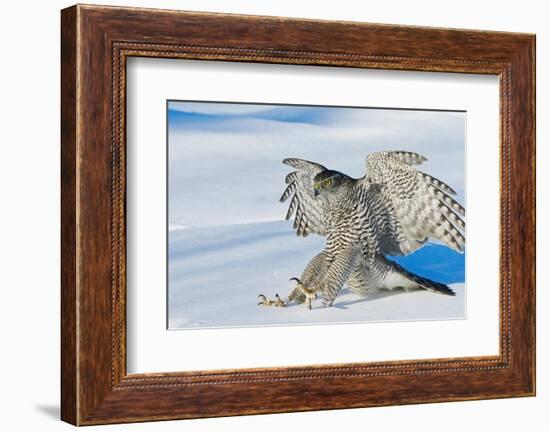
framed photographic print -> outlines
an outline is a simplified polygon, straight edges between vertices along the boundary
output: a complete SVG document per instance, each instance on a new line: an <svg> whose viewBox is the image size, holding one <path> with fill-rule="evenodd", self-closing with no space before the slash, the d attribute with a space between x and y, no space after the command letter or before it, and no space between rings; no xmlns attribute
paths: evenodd
<svg viewBox="0 0 550 431"><path fill-rule="evenodd" d="M535 395L535 234L534 35L80 5L62 10L62 420L80 425L527 396Z"/></svg>
<svg viewBox="0 0 550 431"><path fill-rule="evenodd" d="M168 329L360 322L367 321L465 319L464 207L453 197L464 200L465 112L322 106L255 104L169 100L167 104L168 132ZM452 178L458 192L431 176L412 167L431 160L440 177ZM356 254L344 240L347 235L366 234L370 226L376 230ZM284 157L293 154L329 163L361 178L354 178L309 160ZM440 293L444 295L419 294L413 296L396 294L399 287ZM295 285L289 300L281 298L276 290L285 288L290 277ZM368 259L369 248L377 249L369 266L356 263L359 253ZM258 288L259 305L286 310L261 310L251 298ZM326 306L316 307L316 295L322 295ZM341 258L342 272L326 273L338 265ZM415 194L415 198L401 198L401 193ZM315 311L305 312L298 302ZM228 279L235 287L227 289ZM365 161L365 150L372 152ZM452 289L443 283L453 283Z"/></svg>

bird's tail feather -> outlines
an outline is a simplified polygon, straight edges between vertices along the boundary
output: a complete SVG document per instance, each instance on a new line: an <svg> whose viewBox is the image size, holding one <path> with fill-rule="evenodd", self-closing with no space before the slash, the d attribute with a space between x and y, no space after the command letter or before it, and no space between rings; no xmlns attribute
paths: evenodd
<svg viewBox="0 0 550 431"><path fill-rule="evenodd" d="M436 293L453 296L455 296L455 292L448 286L442 283L421 276L413 273L407 270L398 264L394 262L387 261L392 267L392 272L399 274L399 276L417 285L417 287L427 290L431 292Z"/></svg>
<svg viewBox="0 0 550 431"><path fill-rule="evenodd" d="M442 283L437 282L430 279L426 278L410 273L410 277L422 288L432 292L446 295L455 296L455 292L448 286Z"/></svg>

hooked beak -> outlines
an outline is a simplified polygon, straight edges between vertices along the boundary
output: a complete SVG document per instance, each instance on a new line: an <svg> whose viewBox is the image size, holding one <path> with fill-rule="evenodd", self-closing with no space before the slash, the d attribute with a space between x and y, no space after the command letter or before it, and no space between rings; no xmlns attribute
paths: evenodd
<svg viewBox="0 0 550 431"><path fill-rule="evenodd" d="M320 193L320 190L316 188L315 187L313 191L314 193L314 197L317 198L317 197Z"/></svg>

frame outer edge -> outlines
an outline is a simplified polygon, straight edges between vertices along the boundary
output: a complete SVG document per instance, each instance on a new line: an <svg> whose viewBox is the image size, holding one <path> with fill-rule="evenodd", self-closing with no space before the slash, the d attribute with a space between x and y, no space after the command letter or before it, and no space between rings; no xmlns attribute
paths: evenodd
<svg viewBox="0 0 550 431"><path fill-rule="evenodd" d="M533 315L531 323L532 327L533 351L531 375L533 384L531 395L536 397L537 387L537 381L536 342L536 285L537 281L536 272L536 243L537 239L536 232L536 181L536 155L537 151L536 142L536 59L536 35L533 34L530 45L530 56L532 60L532 74L531 78L533 85L531 98L532 110L532 135L531 140L533 148L533 153L531 163L532 167L533 189L531 197L533 206L532 211L533 235L534 239L533 250L534 248L533 270L532 268L534 285L533 288Z"/></svg>
<svg viewBox="0 0 550 431"><path fill-rule="evenodd" d="M528 40L528 59L527 63L530 68L530 73L527 77L527 81L530 91L528 103L531 110L531 122L527 125L529 132L529 145L531 149L530 168L530 173L529 177L532 181L532 190L528 197L531 208L531 230L533 243L531 244L532 260L530 270L532 279L532 283L530 287L531 312L529 324L531 329L530 334L531 339L530 362L530 387L529 396L536 396L537 387L536 380L536 370L537 366L536 349L537 342L536 335L536 243L537 239L536 232L536 160L536 35L532 35Z"/></svg>
<svg viewBox="0 0 550 431"><path fill-rule="evenodd" d="M90 217L99 214L105 220L106 206L93 211L90 201L96 183L103 185L106 163L100 152L108 148L104 142L106 132L93 130L94 114L105 121L108 110L104 86L96 86L85 77L95 72L99 83L107 79L108 63L100 64L92 61L88 44L105 58L112 42L126 35L131 29L120 24L149 10L111 9L104 20L102 7L77 5L62 11L62 92L61 96L62 116L61 146L62 236L61 258L62 264L62 322L61 417L65 421L75 425L250 414L434 402L532 395L534 391L534 278L534 261L522 268L532 285L524 281L514 296L519 302L528 304L513 338L529 352L514 356L515 368L494 374L515 387L506 392L496 384L489 384L480 375L473 388L479 390L457 393L450 397L423 398L418 395L382 402L327 403L332 398L313 379L307 386L318 391L311 403L292 408L286 404L267 408L241 402L241 407L223 403L243 391L263 389L267 395L277 389L283 391L285 400L289 395L287 390L296 390L296 385L274 385L264 382L233 382L215 389L198 383L191 388L156 387L147 389L142 387L123 388L116 374L106 376L107 364L115 368L114 355L104 349L107 345L107 331L115 327L103 317L115 297L107 296L103 284L95 282L97 274L85 272L96 267L101 269L104 283L106 258L96 259L95 246L105 244L104 238L94 242L89 233L100 230ZM529 175L517 182L526 185L526 191L515 201L531 213L522 231L530 241L521 247L527 259L534 256L534 241L529 237L534 231L534 105L534 81L518 86L526 111L533 114L532 119L522 120L520 125L529 131L521 141L525 146L524 154L515 161L521 166L531 168ZM528 80L534 78L534 44L534 37L503 34L502 55L516 60L515 65L528 74L520 77ZM192 41L204 42L198 36L161 29L160 37L191 40L189 47L198 47ZM199 413L201 393L204 397L208 392L218 396L221 407L215 403L205 414ZM155 397L171 414L148 414L148 397ZM418 61L405 65L412 70L424 69L426 59L419 54ZM276 52L267 62L295 62L289 57L278 57ZM89 163L95 163L103 170L94 176ZM173 11L192 22L196 15ZM345 381L349 400L357 396ZM203 59L217 59L225 56L214 52ZM402 60L392 59L389 69L397 68ZM234 40L230 46L222 49L239 49ZM288 23L304 24L301 20L288 19ZM230 23L245 20L233 15ZM241 60L248 61L245 46ZM521 343L519 335L530 332ZM475 63L480 67L486 62L482 59ZM269 52L270 46L256 51ZM284 19L272 17L262 17L267 20ZM142 20L141 27L152 23ZM518 58L530 64L522 66ZM327 59L328 64L338 63L332 59ZM100 322L90 329L90 322ZM328 375L329 380L339 376ZM446 69L438 63L437 68ZM107 232L102 223L103 234ZM428 49L422 45L420 51ZM92 296L91 285L95 287Z"/></svg>
<svg viewBox="0 0 550 431"><path fill-rule="evenodd" d="M537 327L536 323L537 305L536 295L537 277L537 262L536 257L537 251L537 205L536 201L537 191L537 182L536 165L537 161L536 106L537 83L536 78L537 63L536 46L536 35L527 36L527 46L525 50L526 61L524 62L528 69L526 74L527 96L526 104L530 115L526 116L527 137L529 150L528 166L529 172L527 176L531 188L527 200L527 206L530 212L528 237L532 240L528 246L531 260L529 267L530 285L525 289L530 307L528 320L530 344L529 352L528 391L528 396L536 396L537 392Z"/></svg>
<svg viewBox="0 0 550 431"><path fill-rule="evenodd" d="M78 6L72 6L61 11L61 170L61 326L61 400L60 419L74 425L79 424L78 357L78 339L77 250L77 209L78 201L77 170L78 72Z"/></svg>
<svg viewBox="0 0 550 431"><path fill-rule="evenodd" d="M514 381L519 396L536 396L536 300L535 296L536 278L536 186L535 163L536 150L535 135L535 35L528 35L515 51L511 59L511 105L510 138L513 143L511 147L511 155L510 180L512 189L511 204L511 222L514 237L511 242L511 294L513 298L511 306L512 322L512 342L514 346L511 351L511 362L514 373Z"/></svg>

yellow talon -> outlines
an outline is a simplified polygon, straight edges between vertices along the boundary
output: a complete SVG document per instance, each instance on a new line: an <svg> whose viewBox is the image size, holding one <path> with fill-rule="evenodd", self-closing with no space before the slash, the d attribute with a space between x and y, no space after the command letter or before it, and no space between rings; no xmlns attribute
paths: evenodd
<svg viewBox="0 0 550 431"><path fill-rule="evenodd" d="M287 302L283 301L278 294L275 295L275 299L274 300L270 299L268 299L265 295L261 294L257 297L261 300L258 303L259 306L266 306L283 307L287 305Z"/></svg>

